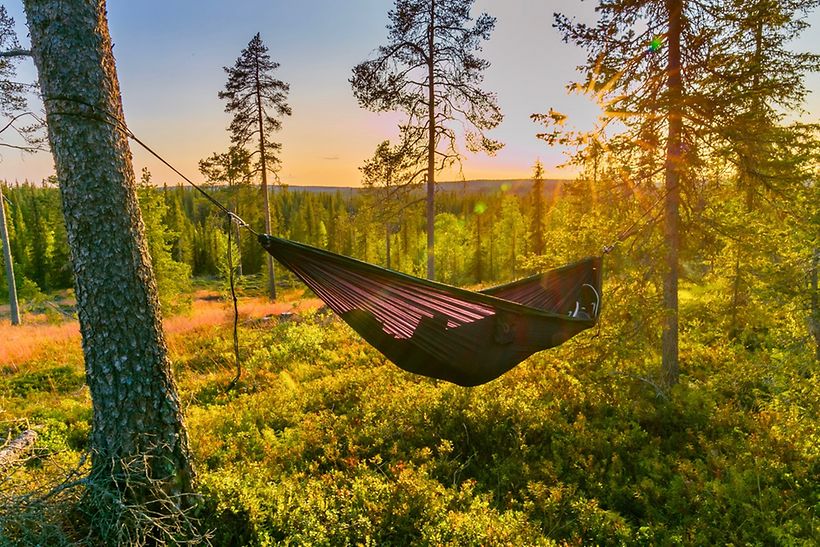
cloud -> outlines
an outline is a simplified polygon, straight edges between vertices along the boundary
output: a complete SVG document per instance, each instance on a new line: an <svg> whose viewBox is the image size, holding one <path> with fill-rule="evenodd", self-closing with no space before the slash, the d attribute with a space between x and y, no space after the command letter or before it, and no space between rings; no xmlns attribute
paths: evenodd
<svg viewBox="0 0 820 547"><path fill-rule="evenodd" d="M326 156L321 158L323 160L332 161L336 161L340 159L340 157L338 156Z"/></svg>

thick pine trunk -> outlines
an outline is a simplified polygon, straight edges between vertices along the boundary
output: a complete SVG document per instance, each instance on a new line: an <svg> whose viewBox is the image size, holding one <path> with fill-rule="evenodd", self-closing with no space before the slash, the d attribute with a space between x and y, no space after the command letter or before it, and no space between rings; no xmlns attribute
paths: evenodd
<svg viewBox="0 0 820 547"><path fill-rule="evenodd" d="M683 0L667 0L667 11L669 16L667 81L669 101L667 153L665 169L665 188L666 194L665 215L666 269L663 294L664 298L664 319L662 337L662 377L667 387L677 383L679 371L678 354L678 292L680 235L679 229L680 175L681 161L682 115L681 33Z"/></svg>
<svg viewBox="0 0 820 547"><path fill-rule="evenodd" d="M16 284L13 266L9 237L7 227L2 187L0 187L0 240L2 240L2 246L8 290L10 307L10 316L12 325L18 325L21 323L18 304Z"/></svg>
<svg viewBox="0 0 820 547"><path fill-rule="evenodd" d="M434 30L435 0L430 1L430 22L428 34L428 151L427 186L426 214L427 218L427 279L435 280L435 260L434 237L435 211L434 199L435 193L435 137L436 133L435 118L434 47L435 34Z"/></svg>
<svg viewBox="0 0 820 547"><path fill-rule="evenodd" d="M91 435L92 475L120 487L148 479L169 493L192 491L193 474L185 429L162 330L156 286L135 191L135 179L127 137L112 125L112 120L124 118L108 27L104 0L24 0L34 58L45 103L49 139L60 186L73 270L86 370L93 406L93 425ZM145 488L131 494L139 497Z"/></svg>

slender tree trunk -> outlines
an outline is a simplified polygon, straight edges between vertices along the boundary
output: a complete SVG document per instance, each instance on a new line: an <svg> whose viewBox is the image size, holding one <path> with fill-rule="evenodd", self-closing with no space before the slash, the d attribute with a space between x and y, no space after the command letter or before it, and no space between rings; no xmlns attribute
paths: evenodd
<svg viewBox="0 0 820 547"><path fill-rule="evenodd" d="M263 113L261 97L262 92L260 79L259 66L257 61L256 68L256 89L257 111L257 119L259 134L259 147L261 167L263 202L266 233L271 234L271 224L270 201L267 180L267 172L265 144L265 137L263 119ZM275 270L274 269L273 258L267 253L265 253L267 265L268 277L268 285L269 297L272 302L276 299Z"/></svg>
<svg viewBox="0 0 820 547"><path fill-rule="evenodd" d="M241 235L241 230L240 225L234 222L230 222L228 228L229 229L235 229L235 238L238 258L236 262L237 270L237 275L242 278L243 274L242 260ZM234 213L239 217L239 201L237 197L234 206Z"/></svg>
<svg viewBox="0 0 820 547"><path fill-rule="evenodd" d="M664 320L662 338L662 378L667 387L677 383L679 374L678 313L679 248L680 246L679 217L682 123L681 29L683 0L667 0L666 4L669 17L668 48L668 84L669 99L667 155L665 170L665 189L667 193L665 207L666 275L664 282Z"/></svg>
<svg viewBox="0 0 820 547"><path fill-rule="evenodd" d="M818 303L818 269L820 266L820 248L815 248L813 254L811 277L810 286L811 284L811 316L809 322L810 330L815 342L815 353L816 361L820 364L820 306Z"/></svg>
<svg viewBox="0 0 820 547"><path fill-rule="evenodd" d="M2 239L2 245L5 267L5 271L8 287L11 323L13 325L19 325L21 322L17 297L17 291L9 238L7 227L2 187L0 187L0 239Z"/></svg>
<svg viewBox="0 0 820 547"><path fill-rule="evenodd" d="M435 100L434 64L435 16L435 0L430 1L430 22L428 36L428 57L427 61L428 67L428 159L427 182L427 200L426 204L427 220L427 279L435 280L435 249L434 240L435 206L434 202L435 190L435 137L436 133Z"/></svg>
<svg viewBox="0 0 820 547"><path fill-rule="evenodd" d="M475 272L476 280L479 283L483 281L484 274L483 269L482 244L482 215L477 213L476 218L477 225L476 238L476 252L475 256L476 264Z"/></svg>
<svg viewBox="0 0 820 547"><path fill-rule="evenodd" d="M389 223L386 226L386 266L389 270L391 267L391 231Z"/></svg>
<svg viewBox="0 0 820 547"><path fill-rule="evenodd" d="M194 476L177 391L172 376L163 333L156 285L135 190L135 178L127 138L110 121L124 119L104 0L24 0L41 91L45 105L49 140L59 182L73 269L86 372L93 405L93 423L91 435L92 475L140 502L151 501L151 489L131 488L149 481L169 494L190 492Z"/></svg>
<svg viewBox="0 0 820 547"><path fill-rule="evenodd" d="M756 172L760 158L759 149L753 144L742 143L739 172L739 190L745 191L745 212L750 215L754 209L755 201L755 194ZM735 337L741 333L741 323L740 312L748 302L748 286L743 288L743 277L742 262L744 251L739 245L736 250L735 273L733 283L733 298L732 302L730 336ZM755 50L754 55L755 69L752 79L752 86L753 94L751 112L754 116L760 114L763 108L758 91L760 82L760 68L763 62L763 18L765 14L765 7L758 3L757 10L758 18L755 28Z"/></svg>

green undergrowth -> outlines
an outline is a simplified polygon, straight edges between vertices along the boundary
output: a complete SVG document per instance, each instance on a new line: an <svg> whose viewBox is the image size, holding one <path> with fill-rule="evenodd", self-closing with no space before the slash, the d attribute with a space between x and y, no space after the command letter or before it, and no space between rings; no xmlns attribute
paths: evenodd
<svg viewBox="0 0 820 547"><path fill-rule="evenodd" d="M477 388L464 388L407 374L384 360L338 320L320 313L281 323L250 324L239 329L244 375L234 392L223 392L233 373L231 332L228 328L198 330L173 340L175 368L197 466L202 500L197 513L215 545L447 545L660 544L816 545L820 504L820 382L794 354L776 351L760 352L689 335L682 347L683 381L669 393L657 392L645 371L656 365L651 357L633 366L593 360L584 335L560 348L537 355L498 380ZM27 427L40 428L37 455L14 473L43 479L52 461L75 462L84 449L90 422L90 402L78 358L65 363L43 362L0 374L0 419L10 435ZM7 513L3 534L10 533Z"/></svg>

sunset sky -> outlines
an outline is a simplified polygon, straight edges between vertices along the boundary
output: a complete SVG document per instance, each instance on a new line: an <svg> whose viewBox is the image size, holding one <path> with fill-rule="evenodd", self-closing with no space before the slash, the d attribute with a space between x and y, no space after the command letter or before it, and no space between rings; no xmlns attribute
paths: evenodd
<svg viewBox="0 0 820 547"><path fill-rule="evenodd" d="M197 160L227 149L229 117L216 93L225 85L223 66L231 65L254 34L260 31L273 60L282 64L275 75L290 84L291 117L284 120L284 129L274 137L283 144L281 181L292 185L358 185L360 178L358 168L380 141L394 136L400 115L374 114L358 107L348 82L353 66L366 58L386 40L387 12L393 4L390 0L227 1L157 0L111 0L107 6L127 121L133 132L175 164L182 171L198 181ZM563 158L561 149L551 149L534 137L539 128L528 117L553 107L570 115L572 122L582 127L591 126L597 112L587 97L566 94L565 85L576 77L575 68L584 59L582 50L562 42L552 25L552 12L560 11L590 20L595 2L543 0L477 0L474 12L485 11L498 18L496 29L483 54L493 64L486 73L484 88L496 92L506 119L491 135L507 145L496 157L467 154L464 164L464 178L529 178L533 162L540 157L551 177L569 177L573 173L557 169ZM50 154L27 155L0 148L0 178L38 181L53 172ZM176 183L174 176L132 144L137 172L147 165L158 182ZM820 51L820 14L811 14L812 27L795 45L798 49ZM814 92L806 105L811 120L817 120L820 113L820 75L812 74L807 83ZM21 42L27 48L28 42L21 2L3 3L16 21ZM19 65L20 81L34 81L34 65L28 59ZM458 173L448 173L443 179L459 179Z"/></svg>

